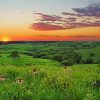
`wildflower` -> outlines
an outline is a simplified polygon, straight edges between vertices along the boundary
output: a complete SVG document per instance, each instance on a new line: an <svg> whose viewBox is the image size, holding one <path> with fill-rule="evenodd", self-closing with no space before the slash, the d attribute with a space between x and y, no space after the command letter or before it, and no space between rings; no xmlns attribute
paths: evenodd
<svg viewBox="0 0 100 100"><path fill-rule="evenodd" d="M97 80L93 82L93 85L98 88L100 88L100 80Z"/></svg>
<svg viewBox="0 0 100 100"><path fill-rule="evenodd" d="M23 82L25 81L20 78L16 80L16 83L21 84L25 83Z"/></svg>
<svg viewBox="0 0 100 100"><path fill-rule="evenodd" d="M71 67L70 69L66 69L67 72L71 73L72 71Z"/></svg>
<svg viewBox="0 0 100 100"><path fill-rule="evenodd" d="M72 69L69 69L69 73L72 72Z"/></svg>
<svg viewBox="0 0 100 100"><path fill-rule="evenodd" d="M5 79L6 78L2 75L0 75L0 81L4 81Z"/></svg>
<svg viewBox="0 0 100 100"><path fill-rule="evenodd" d="M33 69L32 72L34 74L38 73L37 72L37 69Z"/></svg>
<svg viewBox="0 0 100 100"><path fill-rule="evenodd" d="M68 67L64 67L65 71L67 68Z"/></svg>

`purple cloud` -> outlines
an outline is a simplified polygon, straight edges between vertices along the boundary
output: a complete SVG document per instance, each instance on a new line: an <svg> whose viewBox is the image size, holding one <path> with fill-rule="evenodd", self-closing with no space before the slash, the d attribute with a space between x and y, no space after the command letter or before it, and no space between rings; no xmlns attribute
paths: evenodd
<svg viewBox="0 0 100 100"><path fill-rule="evenodd" d="M36 16L37 14L39 18L40 16L41 21L57 21L61 20L61 17L59 16L54 15L50 15L39 13L35 13Z"/></svg>
<svg viewBox="0 0 100 100"><path fill-rule="evenodd" d="M63 15L68 16L80 17L84 16L83 15L74 13L62 12Z"/></svg>
<svg viewBox="0 0 100 100"><path fill-rule="evenodd" d="M92 4L84 8L73 8L73 10L79 14L83 15L84 16L95 16L100 17L100 3L96 4Z"/></svg>
<svg viewBox="0 0 100 100"><path fill-rule="evenodd" d="M63 12L62 11L61 16L54 15L50 15L39 13L35 13L36 16L37 14L37 18L38 18L36 22L31 25L31 28L37 30L46 31L59 30L72 29L76 28L89 27L100 27L100 4L94 4L90 5L88 7L82 8L74 8L72 9L76 12L74 13Z"/></svg>

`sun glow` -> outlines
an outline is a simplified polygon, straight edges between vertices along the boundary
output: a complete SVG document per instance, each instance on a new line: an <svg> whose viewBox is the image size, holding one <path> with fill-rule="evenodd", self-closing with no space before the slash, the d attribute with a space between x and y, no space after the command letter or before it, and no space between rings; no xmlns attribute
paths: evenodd
<svg viewBox="0 0 100 100"><path fill-rule="evenodd" d="M7 37L3 37L2 40L5 44L7 42L11 40Z"/></svg>

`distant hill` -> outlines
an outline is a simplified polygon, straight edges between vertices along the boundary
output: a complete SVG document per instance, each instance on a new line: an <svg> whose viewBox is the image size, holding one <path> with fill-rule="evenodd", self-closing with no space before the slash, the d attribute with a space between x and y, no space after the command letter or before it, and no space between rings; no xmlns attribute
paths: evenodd
<svg viewBox="0 0 100 100"><path fill-rule="evenodd" d="M16 50L20 52L26 52L37 53L35 54L39 53L50 54L48 55L55 53L61 54L68 51L73 50L78 53L82 55L84 59L88 57L91 54L89 53L93 53L94 55L93 59L95 60L95 61L100 59L100 42L95 42L91 41L87 42L66 42L68 41L64 42L52 42L46 41L48 42L44 42L38 41L40 42L25 41L27 42L19 41L15 41L13 42L9 42L5 44L1 42L2 45L0 45L0 53L8 53L12 51L16 51Z"/></svg>

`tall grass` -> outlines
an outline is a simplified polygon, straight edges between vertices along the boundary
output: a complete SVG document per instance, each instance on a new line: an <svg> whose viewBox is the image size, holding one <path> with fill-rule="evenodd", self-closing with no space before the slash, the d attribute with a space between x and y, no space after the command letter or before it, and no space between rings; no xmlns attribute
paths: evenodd
<svg viewBox="0 0 100 100"><path fill-rule="evenodd" d="M51 68L51 66L47 66L47 68L42 65L40 66L42 67L33 66L33 65L29 67L19 66L4 66L0 67L0 79L3 78L2 77L6 79L0 81L0 100L69 100L99 100L100 94L100 86L95 86L94 84L98 79L100 82L100 73L99 75L100 67L99 69L98 65L76 65L71 67L67 67L65 70L63 67L59 67L55 66L55 68Z"/></svg>

